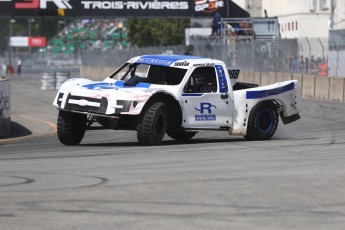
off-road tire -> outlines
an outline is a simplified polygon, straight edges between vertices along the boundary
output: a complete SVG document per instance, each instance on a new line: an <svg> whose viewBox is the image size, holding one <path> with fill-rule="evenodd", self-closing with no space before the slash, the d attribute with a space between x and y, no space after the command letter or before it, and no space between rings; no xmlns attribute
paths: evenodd
<svg viewBox="0 0 345 230"><path fill-rule="evenodd" d="M156 101L149 104L149 105L143 112L139 117L137 128L137 138L139 143L143 145L159 145L161 142L165 134L167 126L167 106L164 102Z"/></svg>
<svg viewBox="0 0 345 230"><path fill-rule="evenodd" d="M182 130L183 131L168 131L166 132L168 136L172 138L173 139L180 141L186 141L191 139L195 136L197 132L190 132Z"/></svg>
<svg viewBox="0 0 345 230"><path fill-rule="evenodd" d="M266 102L268 103L260 103L253 107L251 111L248 119L247 134L245 137L249 140L267 140L271 138L274 134L276 131L278 125L279 119L278 113L276 108L274 104L272 103Z"/></svg>
<svg viewBox="0 0 345 230"><path fill-rule="evenodd" d="M87 119L86 115L82 114L72 113L64 111L59 111L57 122L57 130L58 138L62 144L69 145L78 145L82 140L85 134L86 122L87 124Z"/></svg>

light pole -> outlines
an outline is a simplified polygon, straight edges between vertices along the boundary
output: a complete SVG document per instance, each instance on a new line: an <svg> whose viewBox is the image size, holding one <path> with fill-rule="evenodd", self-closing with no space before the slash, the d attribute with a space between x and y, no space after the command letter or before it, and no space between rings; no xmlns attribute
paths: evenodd
<svg viewBox="0 0 345 230"><path fill-rule="evenodd" d="M8 47L9 51L9 66L13 65L12 64L12 44L11 40L13 31L12 26L12 24L16 22L16 20L14 19L10 19L10 27L9 25L10 29L9 41L8 45L10 46Z"/></svg>
<svg viewBox="0 0 345 230"><path fill-rule="evenodd" d="M28 29L28 37L31 37L31 31L32 33L31 29L32 31L31 24L36 20L34 19L28 19L28 26L29 24ZM31 55L31 48L29 44L29 55Z"/></svg>
<svg viewBox="0 0 345 230"><path fill-rule="evenodd" d="M62 25L64 24L64 21L62 20L58 20L58 35L60 32L60 28L61 30L60 25Z"/></svg>

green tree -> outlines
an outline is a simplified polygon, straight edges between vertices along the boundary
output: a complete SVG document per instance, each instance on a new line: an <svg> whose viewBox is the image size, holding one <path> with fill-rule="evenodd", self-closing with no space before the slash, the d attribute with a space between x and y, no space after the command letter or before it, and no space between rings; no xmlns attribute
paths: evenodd
<svg viewBox="0 0 345 230"><path fill-rule="evenodd" d="M126 26L128 29L128 42L139 47L158 46L180 45L185 43L184 29L189 26L189 19L126 19Z"/></svg>

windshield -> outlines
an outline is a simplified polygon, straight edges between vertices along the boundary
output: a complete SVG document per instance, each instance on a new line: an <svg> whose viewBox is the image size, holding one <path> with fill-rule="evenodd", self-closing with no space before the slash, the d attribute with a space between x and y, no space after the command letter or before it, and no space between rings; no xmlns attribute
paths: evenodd
<svg viewBox="0 0 345 230"><path fill-rule="evenodd" d="M176 85L180 84L187 70L178 68L162 66L155 65L137 64L138 63L132 64L127 63L121 67L109 77L112 78L122 80L128 85L132 85L134 86L140 83L144 83L164 85Z"/></svg>

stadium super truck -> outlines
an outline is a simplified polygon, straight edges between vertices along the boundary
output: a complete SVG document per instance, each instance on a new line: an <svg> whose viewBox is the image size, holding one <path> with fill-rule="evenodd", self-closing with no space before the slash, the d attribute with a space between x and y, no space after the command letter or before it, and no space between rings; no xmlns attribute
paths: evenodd
<svg viewBox="0 0 345 230"><path fill-rule="evenodd" d="M285 125L300 119L301 101L299 82L295 80L280 82L271 85L259 87L254 84L237 82L240 69L228 69L222 61L208 58L183 55L145 55L132 58L103 81L94 81L83 78L76 78L66 81L60 88L53 103L58 108L57 133L60 142L66 145L77 145L82 141L86 130L104 129L123 130L133 130L137 132L138 142L143 145L157 145L161 143L165 134L176 140L186 141L194 137L199 130L215 130L226 131L230 134L241 135L250 140L268 140L273 136L278 126L279 116Z"/></svg>

